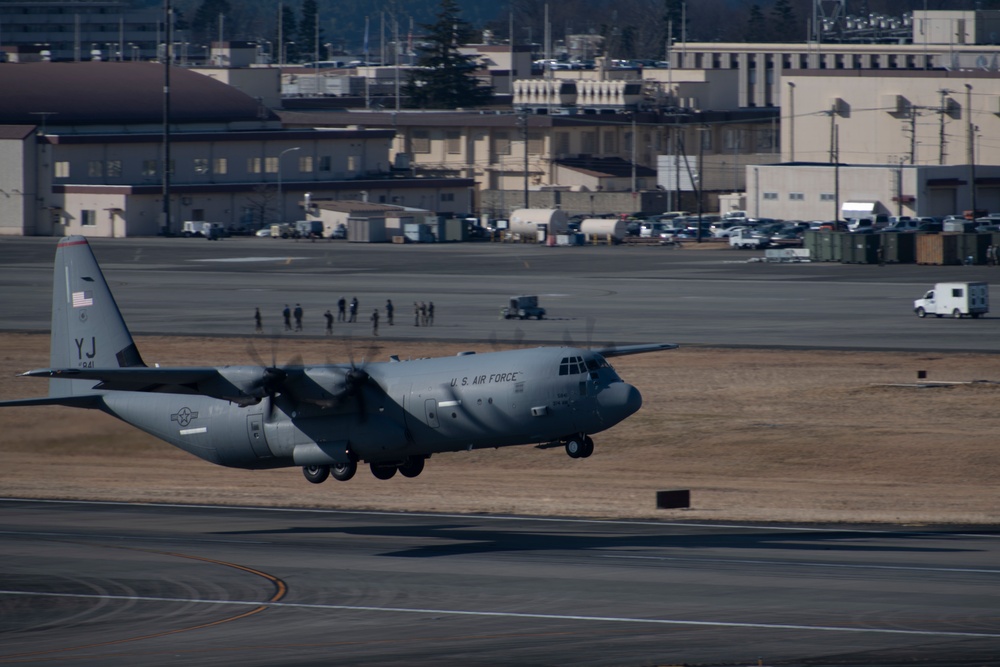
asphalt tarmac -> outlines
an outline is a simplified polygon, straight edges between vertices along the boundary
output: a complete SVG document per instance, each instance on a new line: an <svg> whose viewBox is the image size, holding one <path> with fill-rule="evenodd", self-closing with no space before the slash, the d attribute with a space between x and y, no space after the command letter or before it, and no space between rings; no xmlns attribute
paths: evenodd
<svg viewBox="0 0 1000 667"><path fill-rule="evenodd" d="M991 530L714 525L355 512L0 500L0 664L145 665L567 665L610 666L686 664L713 665L1000 665L1000 534Z"/></svg>
<svg viewBox="0 0 1000 667"><path fill-rule="evenodd" d="M360 299L358 323L334 325L335 336L368 337L372 310L380 308L382 338L412 340L452 340L532 344L569 342L580 345L668 342L695 345L1000 352L1000 313L977 319L918 319L911 304L938 281L993 279L1000 267L973 266L855 265L828 263L762 263L763 252L688 247L547 247L486 243L406 245L240 238L222 240L141 238L133 239L93 239L91 243L130 328L137 334L252 335L254 307L261 307L266 333L283 334L280 313L285 304L303 304L305 335L323 336L323 312L341 297ZM1 331L48 331L52 269L56 238L0 238L0 286L4 291ZM543 321L504 321L498 314L511 295L537 294L549 314ZM434 302L434 327L414 327L413 302ZM387 298L396 306L395 326L388 327L383 309Z"/></svg>

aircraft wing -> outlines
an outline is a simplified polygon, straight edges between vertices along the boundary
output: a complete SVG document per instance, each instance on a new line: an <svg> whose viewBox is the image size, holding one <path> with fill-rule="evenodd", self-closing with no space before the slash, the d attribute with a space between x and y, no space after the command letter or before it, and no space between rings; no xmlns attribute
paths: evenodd
<svg viewBox="0 0 1000 667"><path fill-rule="evenodd" d="M620 356L675 349L679 346L677 344L663 343L655 343L651 344L643 344L601 348L593 350L606 358L609 357Z"/></svg>

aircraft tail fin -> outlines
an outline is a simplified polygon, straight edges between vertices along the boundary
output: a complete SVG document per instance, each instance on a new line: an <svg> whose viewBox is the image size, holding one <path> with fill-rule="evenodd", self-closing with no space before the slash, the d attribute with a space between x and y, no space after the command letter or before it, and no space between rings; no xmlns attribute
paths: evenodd
<svg viewBox="0 0 1000 667"><path fill-rule="evenodd" d="M69 236L60 240L57 248L54 273L50 353L50 366L54 368L113 368L145 366L86 238L82 236ZM92 381L52 378L48 391L51 397L77 396L94 393Z"/></svg>

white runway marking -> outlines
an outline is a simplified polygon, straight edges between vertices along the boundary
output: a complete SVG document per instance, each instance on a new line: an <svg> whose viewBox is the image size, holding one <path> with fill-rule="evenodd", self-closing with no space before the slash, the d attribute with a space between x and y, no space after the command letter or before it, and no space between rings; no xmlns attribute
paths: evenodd
<svg viewBox="0 0 1000 667"><path fill-rule="evenodd" d="M276 257L272 256L270 257L252 257L230 258L192 259L187 261L210 263L208 262L229 263L267 262L283 263L291 260L305 260L310 258L304 257L286 257L288 256Z"/></svg>
<svg viewBox="0 0 1000 667"><path fill-rule="evenodd" d="M601 616L458 610L418 608L296 603L255 601L206 600L202 599L115 595L81 594L0 590L0 595L9 595L133 602L154 602L213 605L220 606L245 606L334 611L404 613L409 614L527 619L538 620L600 622L611 623L734 628L844 633L865 633L937 637L988 638L993 639L1000 638L1000 633L986 633L943 631L911 630L869 627L817 626L774 623L752 623Z"/></svg>

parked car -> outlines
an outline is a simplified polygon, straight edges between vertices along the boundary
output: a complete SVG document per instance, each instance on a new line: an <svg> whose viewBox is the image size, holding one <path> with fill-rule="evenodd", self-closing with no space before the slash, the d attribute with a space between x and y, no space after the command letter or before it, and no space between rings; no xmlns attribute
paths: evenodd
<svg viewBox="0 0 1000 667"><path fill-rule="evenodd" d="M271 227L266 227L256 231L254 235L257 237L268 238L271 236Z"/></svg>

